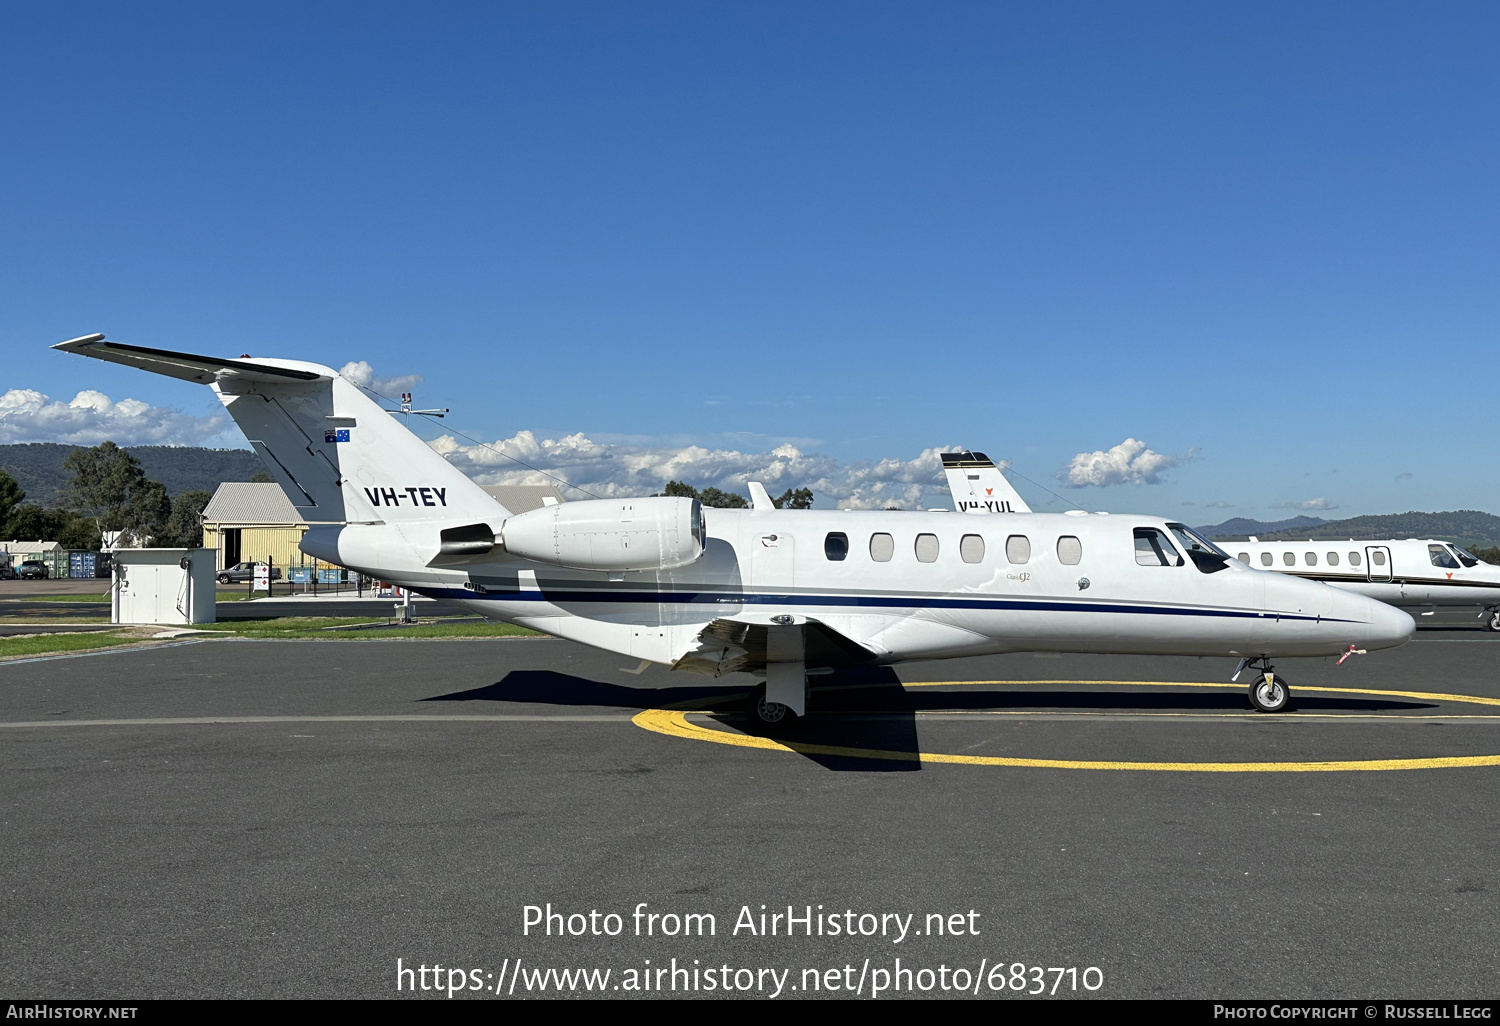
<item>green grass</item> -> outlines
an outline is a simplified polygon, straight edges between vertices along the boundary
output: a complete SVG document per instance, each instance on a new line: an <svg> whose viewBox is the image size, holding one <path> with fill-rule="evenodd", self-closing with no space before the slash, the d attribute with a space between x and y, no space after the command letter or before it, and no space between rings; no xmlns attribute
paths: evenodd
<svg viewBox="0 0 1500 1026"><path fill-rule="evenodd" d="M96 649L127 644L141 639L130 637L119 637L113 632L95 632L84 634L59 634L18 638L0 638L0 658Z"/></svg>
<svg viewBox="0 0 1500 1026"><path fill-rule="evenodd" d="M343 618L329 617L280 617L255 619L225 619L213 624L198 625L198 629L255 638L307 638L357 640L374 640L398 638L445 638L539 636L536 632L514 625L473 620L446 621L438 620L401 627L375 626L360 630L331 630L327 628L366 624L384 625L386 621L380 618L364 617Z"/></svg>

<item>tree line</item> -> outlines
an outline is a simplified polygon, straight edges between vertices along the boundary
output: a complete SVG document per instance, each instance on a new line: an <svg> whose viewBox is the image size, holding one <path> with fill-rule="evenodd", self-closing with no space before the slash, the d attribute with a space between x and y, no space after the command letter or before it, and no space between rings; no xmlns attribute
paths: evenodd
<svg viewBox="0 0 1500 1026"><path fill-rule="evenodd" d="M737 493L724 491L712 486L700 490L684 482L673 480L668 482L661 495L672 497L685 497L697 499L705 506L716 508L749 508L751 504L747 498ZM786 489L782 495L771 500L777 509L810 509L814 500L813 492L809 488Z"/></svg>
<svg viewBox="0 0 1500 1026"><path fill-rule="evenodd" d="M203 489L187 490L171 498L163 484L146 477L135 457L109 440L95 447L70 452L63 466L71 475L57 502L48 506L25 502L26 494L12 477L0 470L0 535L3 539L57 541L64 549L100 550L105 532L125 532L134 544L149 544L160 547L196 547L202 545L202 513L213 493Z"/></svg>

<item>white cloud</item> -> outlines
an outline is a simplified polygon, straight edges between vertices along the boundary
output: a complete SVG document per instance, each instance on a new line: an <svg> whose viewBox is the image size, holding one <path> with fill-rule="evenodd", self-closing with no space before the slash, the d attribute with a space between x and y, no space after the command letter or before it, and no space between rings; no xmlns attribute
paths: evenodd
<svg viewBox="0 0 1500 1026"><path fill-rule="evenodd" d="M939 447L929 448L912 460L843 463L833 457L803 452L789 443L759 453L697 446L605 445L578 433L558 439L538 439L531 431L522 431L489 447L463 444L448 434L428 443L459 469L485 484L551 484L548 473L601 497L650 495L659 492L669 480L681 480L701 489L711 486L748 495L746 481L759 480L773 496L791 488L810 487L821 505L830 501L843 508L917 507L925 491L943 489ZM497 449L544 472L530 470L497 453ZM565 498L584 498L581 494L564 489Z"/></svg>
<svg viewBox="0 0 1500 1026"><path fill-rule="evenodd" d="M374 369L368 362L359 361L346 363L339 371L341 376L355 384L366 388L395 400L404 392L411 390L425 379L420 375L412 374L389 377L380 377L375 374Z"/></svg>
<svg viewBox="0 0 1500 1026"><path fill-rule="evenodd" d="M170 407L154 407L131 397L115 402L101 392L90 390L81 391L69 402L56 401L35 389L12 389L0 396L0 443L44 441L93 446L108 439L122 445L202 445L226 427L225 416L195 417Z"/></svg>
<svg viewBox="0 0 1500 1026"><path fill-rule="evenodd" d="M1059 479L1068 487L1105 486L1128 483L1140 485L1160 483L1159 472L1185 464L1195 458L1197 450L1176 454L1162 454L1149 449L1145 443L1128 437L1125 441L1109 449L1076 454Z"/></svg>
<svg viewBox="0 0 1500 1026"><path fill-rule="evenodd" d="M1303 511L1317 511L1338 509L1339 505L1329 502L1326 498L1321 497L1299 502L1287 502L1273 505L1267 508L1278 509L1287 509Z"/></svg>

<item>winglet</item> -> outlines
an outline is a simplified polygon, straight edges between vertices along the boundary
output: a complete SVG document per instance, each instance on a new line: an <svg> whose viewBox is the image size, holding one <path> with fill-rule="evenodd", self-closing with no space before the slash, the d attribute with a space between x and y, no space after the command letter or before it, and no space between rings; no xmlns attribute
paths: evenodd
<svg viewBox="0 0 1500 1026"><path fill-rule="evenodd" d="M772 510L776 508L762 482L750 481L747 485L752 501L752 510Z"/></svg>

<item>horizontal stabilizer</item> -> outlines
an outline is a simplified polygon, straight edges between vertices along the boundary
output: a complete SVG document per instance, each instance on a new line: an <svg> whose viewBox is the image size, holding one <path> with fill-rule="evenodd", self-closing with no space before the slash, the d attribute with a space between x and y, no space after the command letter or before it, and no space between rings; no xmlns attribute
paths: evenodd
<svg viewBox="0 0 1500 1026"><path fill-rule="evenodd" d="M288 366L292 361L262 361L234 360L170 351L106 341L104 334L92 334L56 344L52 348L102 360L118 363L200 384L211 384L226 377L248 380L282 380L311 381L330 376L302 366Z"/></svg>

